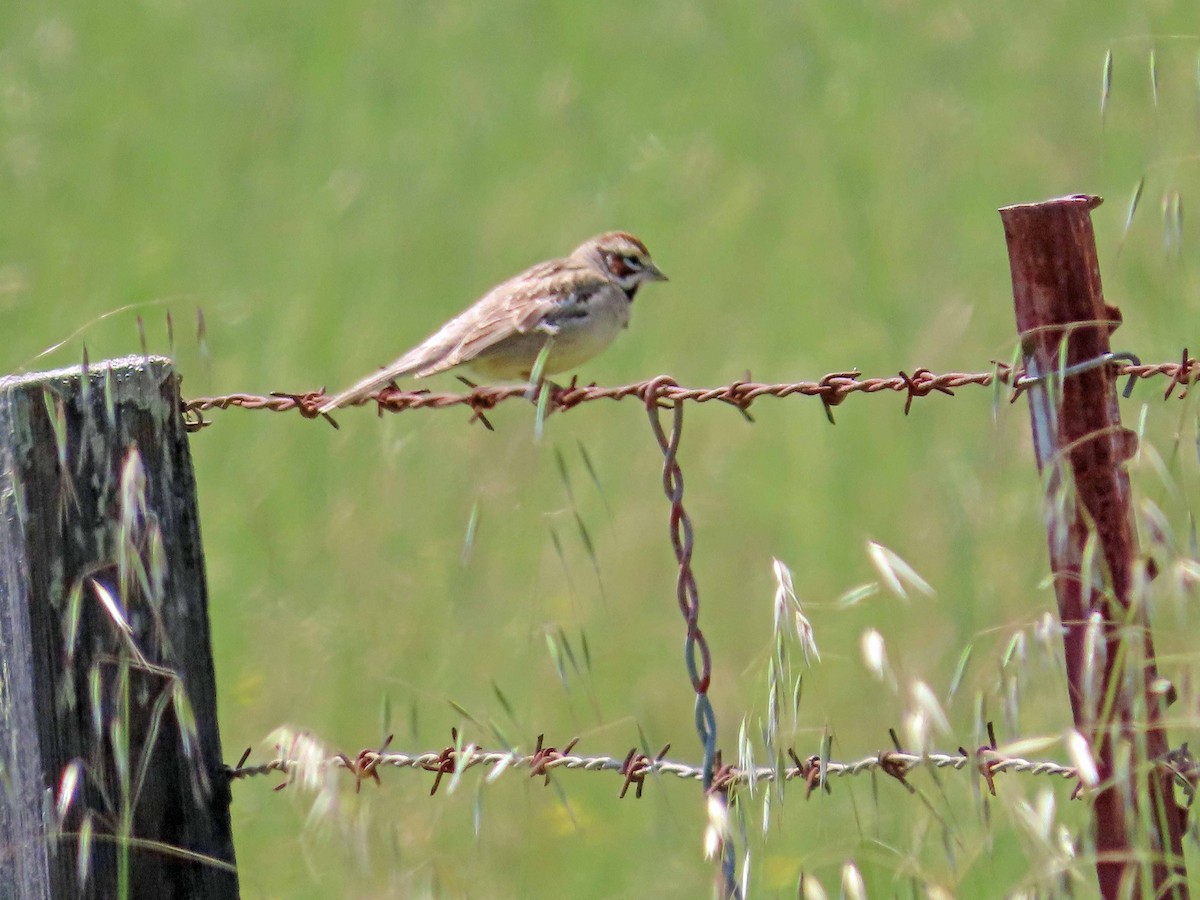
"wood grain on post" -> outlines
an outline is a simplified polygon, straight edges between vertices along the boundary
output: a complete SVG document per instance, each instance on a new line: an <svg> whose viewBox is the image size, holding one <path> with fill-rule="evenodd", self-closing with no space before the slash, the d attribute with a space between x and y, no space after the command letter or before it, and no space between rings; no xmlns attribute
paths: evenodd
<svg viewBox="0 0 1200 900"><path fill-rule="evenodd" d="M1011 206L1000 210L1008 246L1017 325L1027 375L1044 379L1027 388L1035 453L1047 490L1045 504L1051 564L1062 626L1070 702L1076 728L1089 742L1101 781L1091 797L1097 873L1103 897L1151 895L1187 897L1186 873L1182 851L1183 812L1175 802L1171 777L1159 764L1170 750L1162 723L1163 692L1158 690L1154 649L1146 615L1133 589L1137 575L1137 544L1126 464L1136 449L1136 436L1121 425L1113 366L1102 364L1063 377L1059 373L1110 353L1109 335L1122 322L1119 310L1104 303L1091 216L1100 198L1080 195L1034 204ZM1143 815L1137 810L1148 800L1151 808ZM1127 770L1116 764L1124 756Z"/></svg>
<svg viewBox="0 0 1200 900"><path fill-rule="evenodd" d="M0 802L0 883L4 897L19 900L67 897L236 898L239 893L229 816L230 789L222 767L194 475L180 411L178 379L167 359L138 357L0 380Z"/></svg>

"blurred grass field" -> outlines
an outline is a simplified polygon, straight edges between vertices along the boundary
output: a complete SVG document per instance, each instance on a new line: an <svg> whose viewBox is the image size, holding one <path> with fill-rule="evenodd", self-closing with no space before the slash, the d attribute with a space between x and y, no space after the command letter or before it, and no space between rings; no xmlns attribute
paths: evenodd
<svg viewBox="0 0 1200 900"><path fill-rule="evenodd" d="M1159 198L1197 196L1197 22L1184 4L800 4L461 2L148 2L4 4L0 15L0 372L51 367L136 352L139 314L153 351L168 352L165 318L171 312L185 395L338 388L399 354L502 278L610 227L635 231L672 280L638 295L632 328L580 378L608 385L669 373L684 385L815 379L829 371L982 370L1013 355L1013 314L998 206L1086 190L1109 199L1095 214L1107 295L1126 315L1114 344L1157 362L1199 345L1195 219L1186 217L1181 254L1164 250ZM494 727L526 751L543 731L556 746L579 734L581 753L620 755L640 741L698 760L657 450L639 404L591 404L550 420L539 442L526 404L496 409L491 434L459 410L377 417L367 408L343 412L339 431L295 417L228 410L195 439L225 757L273 755L267 735L284 723L307 729L351 755L395 730L395 749L440 749L456 726L472 741L495 747ZM1070 720L1056 657L1038 649L1030 628L1053 605L1025 407L970 389L917 401L906 418L899 395L851 396L830 426L815 399L761 400L752 426L722 404L688 407L681 451L720 737L729 760L743 716L755 734L764 715L776 556L791 566L823 658L806 673L793 743L803 758L830 728L835 758L858 758L886 747L921 678L944 700L965 646L974 649L941 746L978 745L977 701L1007 739L1061 734ZM655 781L642 801L616 801L619 778L561 773L556 791L516 774L484 787L473 772L453 795L428 796L430 777L390 772L356 797L348 777L340 814L309 819L310 797L262 779L235 784L233 815L244 898L707 896L712 868L700 858L705 809L693 785ZM792 896L801 870L837 892L842 864L854 858L872 895L921 894L932 884L969 897L1041 888L1049 850L1022 823L1020 805L1052 790L1061 822L1078 833L1086 815L1065 784L1006 777L985 826L967 776L918 774L926 804L890 782L844 781L807 801L793 788L764 837L759 797L745 807L754 896ZM1149 407L1135 484L1184 535L1196 498L1195 403L1160 403L1156 382L1122 405L1130 425ZM900 554L937 590L906 603L884 592L846 609L836 599L877 576L865 551L870 538ZM1163 591L1161 640L1171 678L1195 666L1195 611ZM882 631L901 686L897 695L867 674L858 650L864 628ZM590 650L591 668L561 681L545 641L561 631ZM1195 737L1195 690L1184 690L1171 740ZM1102 62L1112 50L1113 88L1100 117ZM1126 229L1127 201L1143 177L1143 205ZM1028 658L1002 659L1023 628Z"/></svg>

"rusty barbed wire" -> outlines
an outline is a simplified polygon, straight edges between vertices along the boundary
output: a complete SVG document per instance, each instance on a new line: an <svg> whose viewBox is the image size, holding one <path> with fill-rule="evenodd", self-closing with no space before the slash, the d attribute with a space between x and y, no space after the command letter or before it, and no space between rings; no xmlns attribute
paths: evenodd
<svg viewBox="0 0 1200 900"><path fill-rule="evenodd" d="M967 386L994 387L997 383L1011 386L1010 403L1036 380L1025 376L1023 369L994 361L992 371L935 373L925 367L888 377L863 378L858 370L829 373L817 381L766 383L747 380L710 388L681 387L672 380L658 396L663 402L724 402L746 412L755 401L765 397L811 396L820 398L832 420L831 410L851 394L889 392L906 394L905 413L909 411L914 399L936 393L955 397L955 390ZM352 405L376 404L379 413L464 406L486 422L484 415L500 403L530 396L526 385L494 387L473 385L466 392L442 392L388 388L357 400ZM198 430L208 424L202 413L231 407L278 412L296 411L306 418L332 418L317 411L326 396L322 390L302 393L274 392L266 396L243 393L186 399L181 406L190 430ZM1200 381L1200 360L1191 357L1185 347L1179 362L1114 364L1114 374L1134 380L1169 377L1163 398L1186 396L1190 387ZM618 401L632 396L644 402L652 388L662 377L615 387L571 384L564 386L547 385L549 410L564 412L583 403L605 399Z"/></svg>

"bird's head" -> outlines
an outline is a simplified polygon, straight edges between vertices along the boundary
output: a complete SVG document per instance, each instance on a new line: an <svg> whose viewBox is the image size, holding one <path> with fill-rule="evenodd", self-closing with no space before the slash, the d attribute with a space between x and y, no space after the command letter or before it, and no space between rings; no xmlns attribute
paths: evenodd
<svg viewBox="0 0 1200 900"><path fill-rule="evenodd" d="M636 236L623 232L610 232L593 238L579 246L572 255L587 260L598 267L631 297L641 284L652 281L667 281L667 277L654 263L645 245Z"/></svg>

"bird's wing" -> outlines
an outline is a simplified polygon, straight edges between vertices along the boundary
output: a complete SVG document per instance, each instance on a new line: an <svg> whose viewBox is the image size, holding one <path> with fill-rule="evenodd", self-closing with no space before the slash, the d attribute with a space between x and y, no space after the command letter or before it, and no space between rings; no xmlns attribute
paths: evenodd
<svg viewBox="0 0 1200 900"><path fill-rule="evenodd" d="M586 265L570 258L538 264L499 285L424 341L387 366L365 377L346 390L328 399L320 408L320 412L327 412L358 400L405 375L427 376L469 361L507 337L536 329L550 313L564 305L573 304L599 290L606 283L602 276Z"/></svg>
<svg viewBox="0 0 1200 900"><path fill-rule="evenodd" d="M591 268L570 259L539 264L497 287L420 346L405 356L412 367L406 370L421 378L470 361L507 338L536 330L557 309L577 303L605 285L605 280Z"/></svg>

